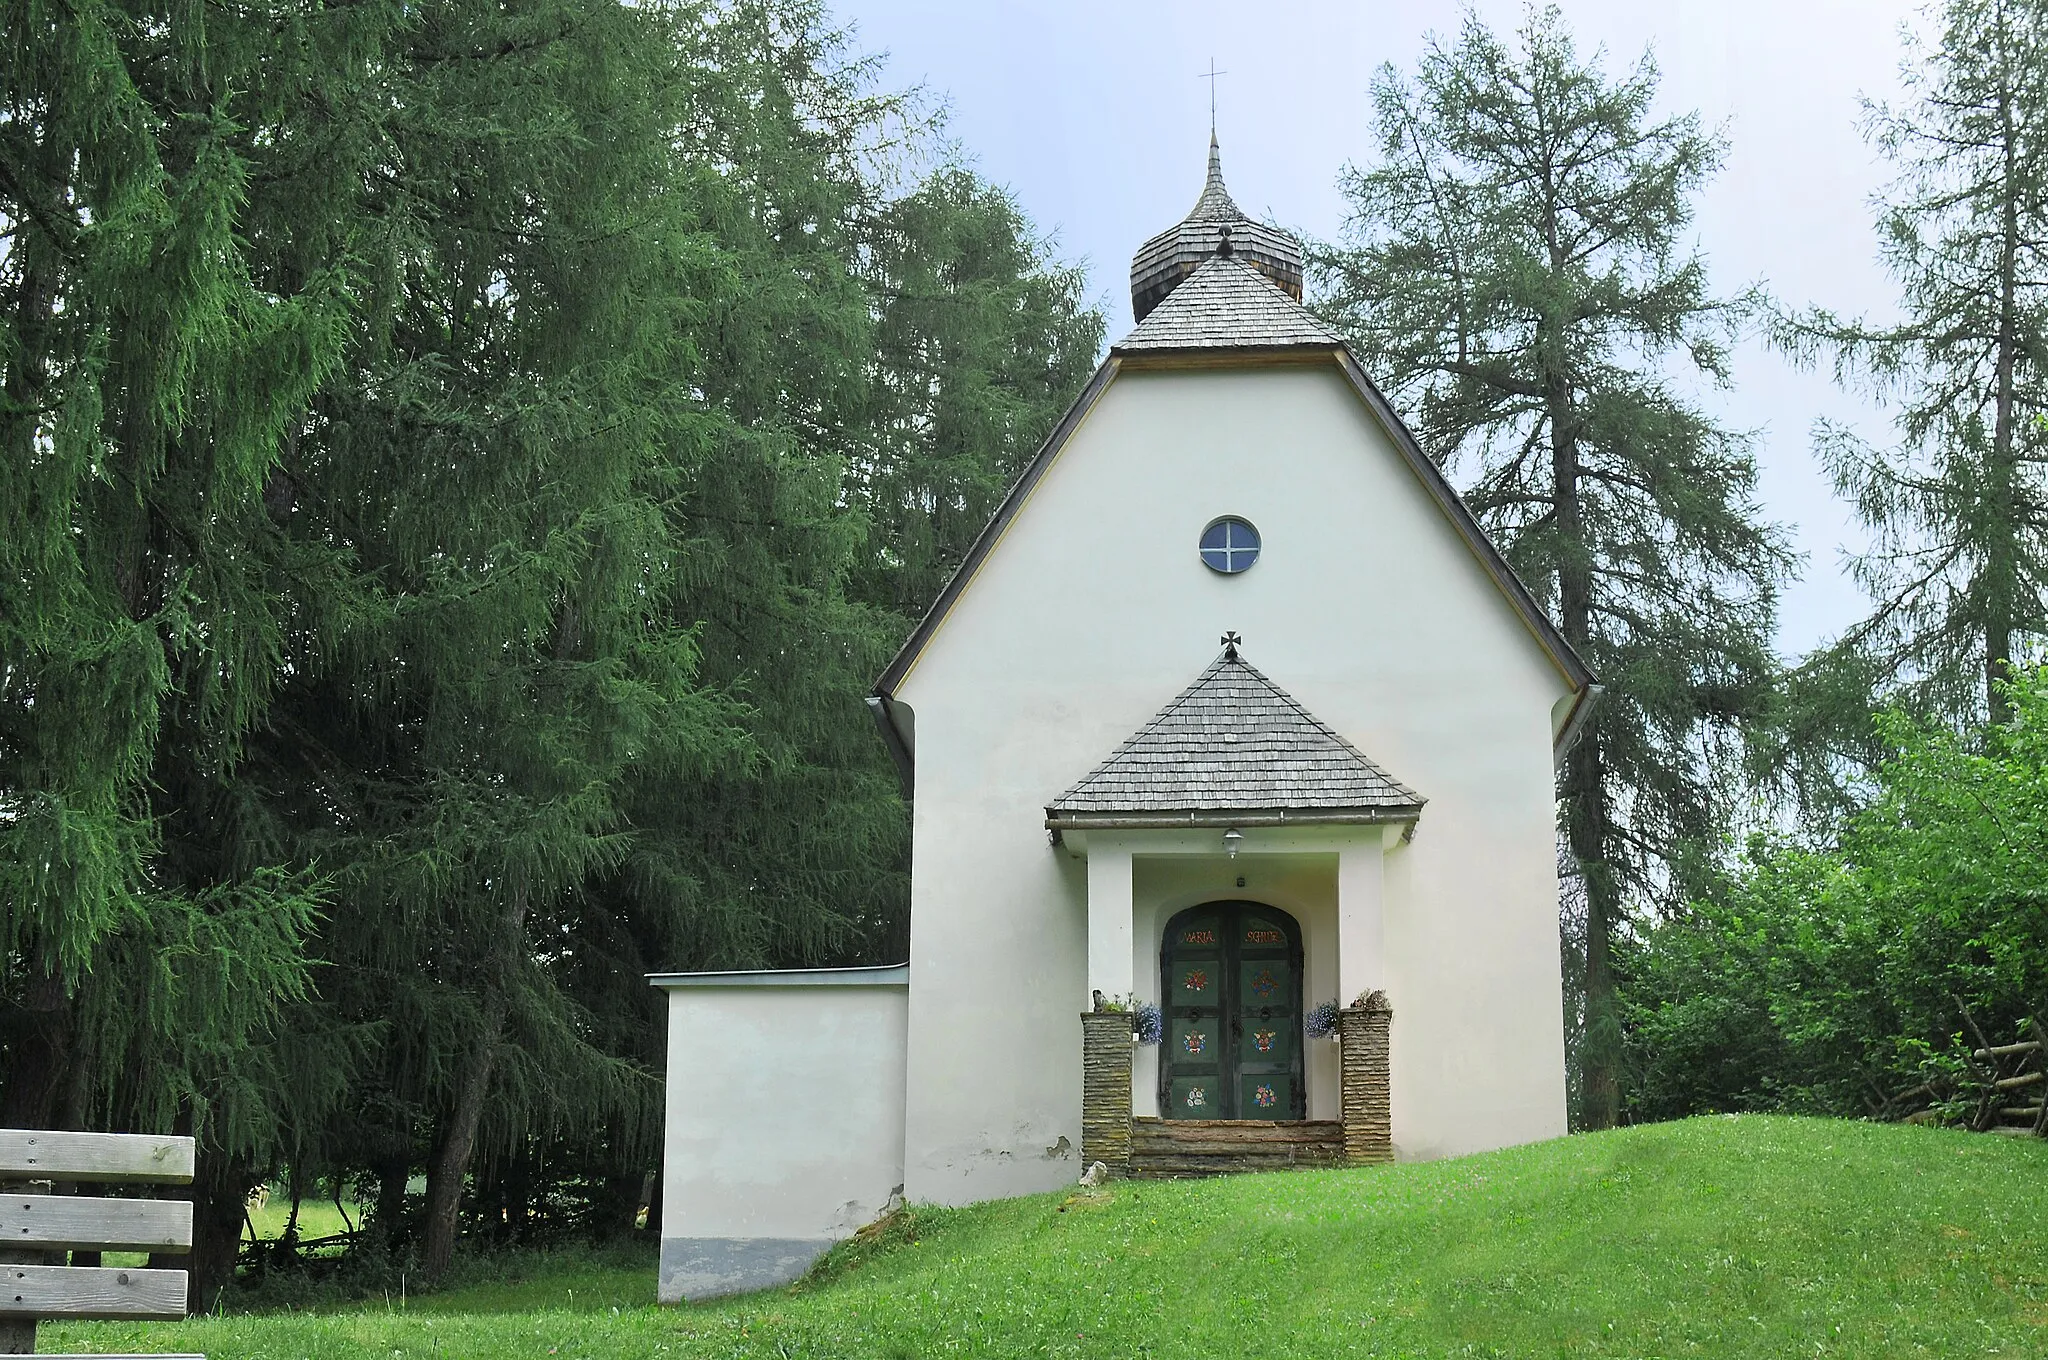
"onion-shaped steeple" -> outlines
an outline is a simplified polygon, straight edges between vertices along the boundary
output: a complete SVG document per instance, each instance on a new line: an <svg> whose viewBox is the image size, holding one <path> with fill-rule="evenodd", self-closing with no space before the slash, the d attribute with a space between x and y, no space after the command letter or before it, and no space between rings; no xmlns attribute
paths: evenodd
<svg viewBox="0 0 2048 1360"><path fill-rule="evenodd" d="M1134 319L1142 321L1166 296L1208 259L1219 254L1232 256L1257 271L1297 301L1302 298L1303 254L1299 241L1290 234L1249 218L1232 200L1223 181L1218 143L1212 130L1206 185L1192 210L1183 221L1145 242L1132 261L1131 282Z"/></svg>

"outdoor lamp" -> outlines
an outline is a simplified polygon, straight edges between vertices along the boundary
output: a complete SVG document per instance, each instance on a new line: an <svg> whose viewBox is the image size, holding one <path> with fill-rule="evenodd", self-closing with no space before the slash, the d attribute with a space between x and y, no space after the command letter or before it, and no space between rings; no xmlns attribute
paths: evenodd
<svg viewBox="0 0 2048 1360"><path fill-rule="evenodd" d="M1244 836L1237 828L1233 827L1225 831L1222 839L1227 858L1235 859Z"/></svg>

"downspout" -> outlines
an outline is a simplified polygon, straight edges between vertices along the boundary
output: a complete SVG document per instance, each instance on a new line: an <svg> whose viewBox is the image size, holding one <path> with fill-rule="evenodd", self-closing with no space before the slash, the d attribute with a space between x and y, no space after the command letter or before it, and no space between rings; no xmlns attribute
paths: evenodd
<svg viewBox="0 0 2048 1360"><path fill-rule="evenodd" d="M898 775L901 794L907 803L914 799L914 756L896 720L891 700L883 694L872 694L864 700L875 721Z"/></svg>
<svg viewBox="0 0 2048 1360"><path fill-rule="evenodd" d="M1604 685L1588 684L1581 692L1553 745L1554 770L1561 767L1568 754L1583 734L1600 699L1604 694Z"/></svg>

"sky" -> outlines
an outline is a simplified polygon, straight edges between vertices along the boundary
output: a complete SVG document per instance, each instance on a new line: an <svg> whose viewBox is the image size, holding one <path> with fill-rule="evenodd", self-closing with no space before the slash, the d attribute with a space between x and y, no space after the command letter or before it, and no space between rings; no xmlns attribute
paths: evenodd
<svg viewBox="0 0 2048 1360"><path fill-rule="evenodd" d="M858 49L887 54L885 85L921 84L951 107L948 129L982 175L1008 188L1039 227L1056 233L1060 254L1088 263L1092 298L1107 311L1111 339L1129 329L1128 263L1141 241L1184 216L1201 188L1209 128L1209 62L1217 66L1217 122L1227 184L1245 211L1323 240L1339 235L1345 208L1336 184L1342 166L1371 157L1369 80L1386 62L1411 72L1431 35L1453 40L1464 10L1453 0L1302 0L1268 7L1189 0L1169 6L1100 0L836 0L835 15L853 25ZM1662 74L1662 111L1696 111L1729 142L1722 172L1698 199L1695 231L1718 290L1731 294L1760 281L1785 302L1886 319L1897 293L1877 263L1871 201L1889 174L1858 131L1863 99L1897 100L1903 24L1918 21L1917 4L1896 0L1562 0L1582 53L1599 48L1616 75L1650 50ZM1764 516L1785 526L1805 563L1783 592L1778 650L1793 657L1854 623L1867 603L1843 564L1867 537L1829 487L1809 438L1817 417L1846 423L1882 445L1889 435L1886 414L1751 341L1736 352L1732 390L1708 390L1703 400L1728 427L1754 432ZM1500 33L1524 18L1520 0L1480 0L1471 8Z"/></svg>

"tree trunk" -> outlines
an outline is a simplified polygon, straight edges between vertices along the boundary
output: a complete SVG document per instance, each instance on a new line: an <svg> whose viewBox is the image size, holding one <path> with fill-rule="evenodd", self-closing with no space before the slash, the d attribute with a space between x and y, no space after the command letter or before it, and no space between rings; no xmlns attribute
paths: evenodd
<svg viewBox="0 0 2048 1360"><path fill-rule="evenodd" d="M2001 688L2010 673L2013 635L2018 613L2020 533L2016 461L2014 457L2015 368L2018 358L2017 255L2022 243L2019 218L2021 185L2011 83L2011 63L2001 15L1999 41L2000 90L1999 95L2003 160L1999 316L1995 368L1996 380L1991 464L1986 474L1990 544L1984 568L1988 598L1985 602L1985 679L1988 719L1995 726L2011 721L2011 707Z"/></svg>
<svg viewBox="0 0 2048 1360"><path fill-rule="evenodd" d="M69 1057L70 1071L65 1082L56 1127L72 1130L89 1130L87 1119L91 1087L91 1056L81 1036L74 1035ZM96 1250L75 1250L70 1253L69 1262L74 1267L101 1267L104 1253ZM53 1193L61 1195L81 1193L76 1182L58 1182L53 1185ZM89 1187L84 1193L97 1193Z"/></svg>
<svg viewBox="0 0 2048 1360"><path fill-rule="evenodd" d="M1580 867L1586 891L1586 924L1583 1033L1580 1048L1580 1117L1583 1128L1602 1129L1614 1126L1619 1117L1618 1047L1619 1035L1610 948L1618 913L1614 879L1607 862L1609 833L1606 816L1600 724L1596 719L1568 755L1563 783L1567 845ZM1558 574L1560 628L1568 642L1583 654L1590 650L1594 576L1585 542L1580 487L1579 427L1561 325L1541 351L1551 448L1552 504L1563 549ZM1553 262L1564 269L1551 231Z"/></svg>
<svg viewBox="0 0 2048 1360"><path fill-rule="evenodd" d="M71 1082L71 1008L62 976L52 971L43 973L28 984L17 1010L17 1025L11 1038L12 1062L0 1100L0 1127L40 1129L50 1127Z"/></svg>
<svg viewBox="0 0 2048 1360"><path fill-rule="evenodd" d="M152 1268L187 1270L188 1274L188 1311L194 1315L212 1313L233 1281L245 1221L247 1196L254 1173L248 1166L210 1150L202 1142L195 1181L181 1193L193 1206L193 1240L189 1254L153 1253L149 1261Z"/></svg>
<svg viewBox="0 0 2048 1360"><path fill-rule="evenodd" d="M424 1273L430 1281L441 1279L450 1264L458 1228L461 1198L503 1031L506 1007L502 991L495 981L487 984L482 1029L464 1067L456 1099L428 1173Z"/></svg>
<svg viewBox="0 0 2048 1360"><path fill-rule="evenodd" d="M1619 1121L1619 1066L1620 1030L1612 962L1612 941L1618 914L1614 881L1605 860L1606 828L1600 750L1596 729L1587 731L1568 756L1565 789L1568 846L1580 866L1586 893L1586 922L1583 1031L1580 1049L1579 1115L1582 1127L1589 1129L1611 1128Z"/></svg>
<svg viewBox="0 0 2048 1360"><path fill-rule="evenodd" d="M373 1169L377 1180L377 1191L372 1218L386 1249L397 1249L408 1236L405 1211L406 1192L411 1170L410 1163L402 1154L376 1162Z"/></svg>
<svg viewBox="0 0 2048 1360"><path fill-rule="evenodd" d="M603 1175L597 1195L591 1225L592 1241L603 1242L630 1238L637 1229L638 1214L648 1187L649 1178L644 1171L615 1168Z"/></svg>
<svg viewBox="0 0 2048 1360"><path fill-rule="evenodd" d="M493 946L484 971L482 1021L477 1038L463 1069L454 1104L428 1174L426 1238L423 1265L428 1280L441 1279L450 1264L459 1223L461 1199L508 1014L506 990L519 957L527 902L523 887L510 891L498 939Z"/></svg>

